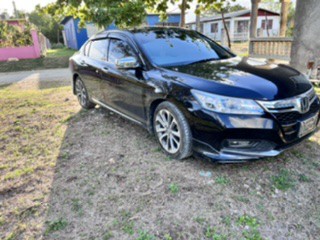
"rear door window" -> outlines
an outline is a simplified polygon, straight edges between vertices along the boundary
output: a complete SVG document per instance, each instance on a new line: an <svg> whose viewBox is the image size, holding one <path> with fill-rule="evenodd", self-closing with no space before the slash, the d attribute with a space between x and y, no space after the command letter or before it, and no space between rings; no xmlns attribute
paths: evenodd
<svg viewBox="0 0 320 240"><path fill-rule="evenodd" d="M107 59L108 39L98 39L100 40L95 40L91 42L91 44L89 52L89 57L93 59L103 61L107 61Z"/></svg>

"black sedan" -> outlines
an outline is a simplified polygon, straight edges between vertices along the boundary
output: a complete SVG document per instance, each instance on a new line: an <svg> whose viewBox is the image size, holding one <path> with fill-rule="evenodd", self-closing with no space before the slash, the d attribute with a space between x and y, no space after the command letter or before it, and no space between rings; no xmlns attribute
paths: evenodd
<svg viewBox="0 0 320 240"><path fill-rule="evenodd" d="M142 126L155 135L163 150L173 158L182 159L195 153L205 157L223 162L234 162L273 156L311 136L316 130L319 120L320 102L312 86L303 74L288 66L272 64L249 58L240 58L207 37L195 31L177 28L162 28L145 28L122 31L118 30L101 32L89 39L77 53L70 60L70 66L73 76L73 91L82 107L88 109L99 105L113 111Z"/></svg>

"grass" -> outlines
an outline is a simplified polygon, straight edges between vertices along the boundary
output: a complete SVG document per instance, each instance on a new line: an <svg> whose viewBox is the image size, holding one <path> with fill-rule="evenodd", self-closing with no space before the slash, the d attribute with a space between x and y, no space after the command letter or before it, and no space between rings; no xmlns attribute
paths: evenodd
<svg viewBox="0 0 320 240"><path fill-rule="evenodd" d="M316 92L320 97L320 87L315 87Z"/></svg>
<svg viewBox="0 0 320 240"><path fill-rule="evenodd" d="M68 224L67 221L63 220L64 219L60 219L58 220L53 222L49 222L48 225L47 229L46 229L45 233L48 234L53 232L62 230L66 228Z"/></svg>
<svg viewBox="0 0 320 240"><path fill-rule="evenodd" d="M178 185L174 183L172 183L169 185L169 189L172 194L177 194L178 193L180 189Z"/></svg>
<svg viewBox="0 0 320 240"><path fill-rule="evenodd" d="M218 184L225 185L229 183L229 179L226 178L226 177L220 176L222 177L217 177L215 180L216 183Z"/></svg>
<svg viewBox="0 0 320 240"><path fill-rule="evenodd" d="M68 123L64 123L61 119L65 119L76 114L80 110L75 99L70 98L71 87L65 87L55 88L40 90L14 90L14 86L0 88L0 142L0 160L1 164L0 171L0 179L2 202L0 232L0 239L12 238L17 239L24 232L29 232L26 238L36 239L39 237L31 237L33 233L31 229L39 231L40 225L35 221L30 221L30 219L38 219L43 221L45 217L46 204L41 204L50 192L49 189L57 159L59 155L61 146ZM67 227L65 221L59 220L60 221L48 223L47 233ZM74 200L73 209L79 213L82 207ZM65 101L66 97L71 100ZM18 195L18 200L14 197ZM26 192L25 189L31 189Z"/></svg>
<svg viewBox="0 0 320 240"><path fill-rule="evenodd" d="M99 108L88 111L81 111L75 97L72 96L70 87L60 87L38 90L29 90L12 86L0 87L0 192L1 198L0 229L0 239L92 239L138 239L142 240L163 239L169 240L178 239L247 239L258 240L268 236L271 229L279 229L279 237L287 238L287 224L295 224L297 219L304 228L290 231L292 238L303 239L306 233L319 230L315 226L320 222L317 214L314 210L317 206L313 200L318 198L319 178L319 133L303 144L279 157L243 165L217 165L192 158L182 161L166 161L166 156L159 152L156 141L148 139L147 132ZM199 168L212 172L213 180L199 177ZM298 191L285 193L275 195L274 189L289 189L295 186ZM98 217L90 222L91 213L97 213ZM138 138L140 148L132 145ZM81 233L74 233L76 228L81 229ZM109 162L109 158L114 158L116 162ZM244 213L249 213L259 217L254 217ZM259 195L250 193L260 191ZM110 132L107 136L102 132ZM231 208L231 212L224 211Z"/></svg>
<svg viewBox="0 0 320 240"><path fill-rule="evenodd" d="M58 49L49 49L47 52L47 53L46 57L50 58L65 57L69 57L73 55L76 51L72 49L65 48L62 48Z"/></svg>
<svg viewBox="0 0 320 240"><path fill-rule="evenodd" d="M273 186L274 187L280 190L285 191L294 187L295 185L295 181L291 172L285 169L283 169L278 173L280 174L272 176L272 180Z"/></svg>
<svg viewBox="0 0 320 240"><path fill-rule="evenodd" d="M20 60L17 62L0 62L0 72L9 72L24 71L40 69L64 68L68 67L69 62L69 58L75 53L75 50L64 48L60 49L56 49L48 50L47 56L45 57L40 58L36 59L28 59Z"/></svg>

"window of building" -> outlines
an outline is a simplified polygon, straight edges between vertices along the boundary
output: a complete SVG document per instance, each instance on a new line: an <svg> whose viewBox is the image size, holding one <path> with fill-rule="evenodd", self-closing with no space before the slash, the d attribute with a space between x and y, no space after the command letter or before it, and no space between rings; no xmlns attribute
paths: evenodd
<svg viewBox="0 0 320 240"><path fill-rule="evenodd" d="M218 31L218 23L212 23L211 26L211 33L217 33Z"/></svg>
<svg viewBox="0 0 320 240"><path fill-rule="evenodd" d="M119 59L132 56L136 56L135 52L133 50L129 44L121 40L117 39L111 39L110 42L109 52L108 61L112 63L115 63L116 60Z"/></svg>
<svg viewBox="0 0 320 240"><path fill-rule="evenodd" d="M266 28L271 29L273 28L273 20L271 19L269 20L267 20L268 22L267 23L267 27L266 25L266 20L263 20L262 21L261 28L264 29L268 29Z"/></svg>
<svg viewBox="0 0 320 240"><path fill-rule="evenodd" d="M100 40L96 40L91 42L91 44L89 52L89 57L98 60L105 61L107 60L107 56L108 40L106 39L102 39Z"/></svg>
<svg viewBox="0 0 320 240"><path fill-rule="evenodd" d="M237 28L237 33L239 33L248 32L249 26L249 21L247 20L240 20L242 21L237 21L236 30Z"/></svg>

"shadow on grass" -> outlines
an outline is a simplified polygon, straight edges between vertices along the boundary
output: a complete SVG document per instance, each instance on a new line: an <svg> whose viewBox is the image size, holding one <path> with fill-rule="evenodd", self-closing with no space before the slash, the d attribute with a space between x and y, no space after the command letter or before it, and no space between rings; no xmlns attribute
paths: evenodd
<svg viewBox="0 0 320 240"><path fill-rule="evenodd" d="M283 169L294 172L293 178L298 181L298 173L313 179L319 168L319 132L315 140L308 141L278 157L240 164L219 164L192 157L184 161L174 161L162 153L154 137L138 126L102 108L97 108L89 111L82 110L68 120L68 124L57 161L48 205L49 209L43 231L46 239L135 239L144 235L161 239L200 239L206 236L205 230L208 223L218 227L222 234L234 239L241 238L241 231L234 232L230 226L223 225L221 218L227 217L233 221L242 214L250 213L260 217L261 222L268 222L270 217L266 212L282 211L284 207L288 213L278 216L280 222L270 222L265 233L274 230L274 234L283 234L289 232L285 225L279 231L279 224L285 224L284 219L288 222L309 216L309 221L315 221L312 216L317 203L311 203L296 211L297 206L293 201L288 202L284 199L273 198L275 189L273 179L274 174L280 174ZM290 233L296 236L306 236L320 230L314 223L299 233L299 229ZM208 178L200 176L199 171L209 171L212 175ZM305 197L309 190L298 190L299 197ZM194 219L200 216L205 219L202 225ZM318 196L314 195L307 197L308 201ZM273 237L272 233L266 236ZM171 191L173 185L175 190Z"/></svg>

